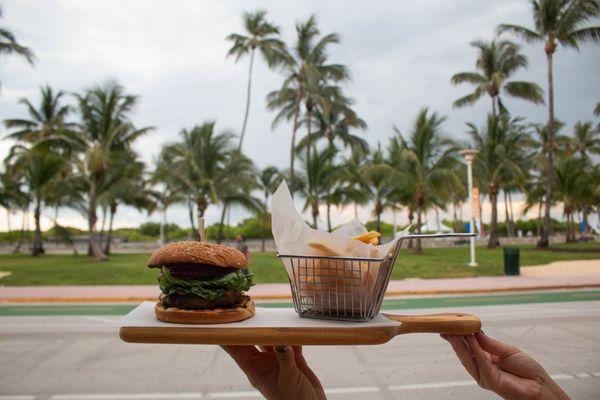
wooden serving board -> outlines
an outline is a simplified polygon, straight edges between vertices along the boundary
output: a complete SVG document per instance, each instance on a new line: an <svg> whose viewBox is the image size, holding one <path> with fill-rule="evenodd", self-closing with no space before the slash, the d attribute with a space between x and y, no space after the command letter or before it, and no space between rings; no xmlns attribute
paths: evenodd
<svg viewBox="0 0 600 400"><path fill-rule="evenodd" d="M351 322L300 318L292 308L256 308L256 315L250 319L236 323L205 325L169 324L156 319L153 302L145 302L117 322L120 337L123 341L134 343L189 344L246 345L370 345L386 343L397 335L411 333L473 334L480 330L481 322L476 316L466 314L454 313L427 315L407 315L379 314L369 322Z"/></svg>

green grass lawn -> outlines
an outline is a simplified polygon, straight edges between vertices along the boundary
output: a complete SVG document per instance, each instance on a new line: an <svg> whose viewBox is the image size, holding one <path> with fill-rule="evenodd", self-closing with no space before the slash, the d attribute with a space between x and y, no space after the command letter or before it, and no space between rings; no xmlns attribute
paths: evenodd
<svg viewBox="0 0 600 400"><path fill-rule="evenodd" d="M109 262L96 262L85 256L63 255L47 255L35 258L25 254L0 254L0 271L10 271L11 275L0 279L0 285L12 286L35 285L107 285L130 284L155 284L158 271L145 268L149 254L111 254ZM476 268L471 268L466 265L469 255L468 247L425 249L422 255L417 255L406 249L402 249L392 275L392 279L400 279L409 277L436 278L503 275L502 249L489 250L483 247L477 248L477 260L480 265ZM256 283L287 282L287 277L281 261L272 253L252 253L250 269L254 274ZM531 246L521 246L521 266L545 264L553 261L583 259L600 259L600 253L568 252L554 252L537 250ZM600 249L599 244L576 244L555 246L574 250L590 248Z"/></svg>

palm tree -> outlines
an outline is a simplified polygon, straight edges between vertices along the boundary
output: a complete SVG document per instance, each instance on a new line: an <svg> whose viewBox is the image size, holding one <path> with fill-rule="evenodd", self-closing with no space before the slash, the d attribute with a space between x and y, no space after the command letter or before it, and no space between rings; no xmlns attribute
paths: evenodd
<svg viewBox="0 0 600 400"><path fill-rule="evenodd" d="M167 217L167 211L170 206L184 201L185 197L179 189L179 183L177 180L177 175L172 172L172 168L175 158L172 144L162 148L157 161L156 166L150 178L149 183L158 186L158 188L150 192L150 195L156 203L161 214L160 235L160 240L163 245L168 242Z"/></svg>
<svg viewBox="0 0 600 400"><path fill-rule="evenodd" d="M293 119L292 137L290 156L290 169L292 188L293 193L295 175L294 164L296 144L296 132L298 128L301 105L305 104L306 114L307 137L311 134L313 109L318 98L318 93L324 82L339 82L349 79L349 74L345 65L328 63L327 51L328 45L340 43L339 35L332 33L320 37L320 31L317 26L315 17L311 16L305 23L296 23L297 42L290 52L286 55L285 70L286 77L280 89L269 94L266 101L270 110L281 109L274 121L275 126L279 121L284 119L288 120ZM309 158L311 146L307 146L307 155Z"/></svg>
<svg viewBox="0 0 600 400"><path fill-rule="evenodd" d="M417 218L417 232L421 233L422 215L431 204L435 197L451 193L453 187L459 184L456 176L453 172L454 161L452 154L454 144L451 140L446 138L442 132L442 125L445 119L436 112L430 113L427 108L423 108L418 114L409 137L405 141L406 149L403 154L402 170L406 175L410 185L414 185L414 196L413 203ZM421 252L421 242L417 239L416 252Z"/></svg>
<svg viewBox="0 0 600 400"><path fill-rule="evenodd" d="M140 210L153 208L150 192L147 188L143 177L144 169L144 163L136 159L137 155L130 150L114 151L114 156L110 163L106 173L99 186L98 191L99 194L98 201L109 214L108 233L104 246L103 251L106 255L110 254L112 241L113 223L114 217L120 204L128 205Z"/></svg>
<svg viewBox="0 0 600 400"><path fill-rule="evenodd" d="M340 179L340 189L342 193L340 204L345 205L352 205L354 210L354 217L358 218L358 206L366 204L369 200L369 196L365 188L367 183L364 174L367 163L367 158L369 151L368 147L364 150L354 149L348 156L343 158L341 162Z"/></svg>
<svg viewBox="0 0 600 400"><path fill-rule="evenodd" d="M135 127L129 119L129 115L137 103L137 97L125 94L123 87L115 83L110 83L104 86L99 86L88 90L82 95L77 95L80 116L81 120L77 128L77 136L71 139L76 140L76 145L81 154L79 165L80 174L86 182L88 199L87 214L90 243L90 252L98 260L107 259L96 236L97 209L100 186L111 166L111 160L120 151L131 150L131 144L138 138L153 128L147 127L139 129Z"/></svg>
<svg viewBox="0 0 600 400"><path fill-rule="evenodd" d="M571 148L573 152L578 152L581 158L588 159L590 154L596 155L600 154L600 130L594 128L591 122L577 122L574 128L574 137L569 139L567 146Z"/></svg>
<svg viewBox="0 0 600 400"><path fill-rule="evenodd" d="M365 180L365 187L374 204L373 214L376 218L376 230L381 233L381 216L385 209L394 207L395 202L389 200L399 183L402 179L400 174L391 167L386 161L380 145L378 145L369 158L363 171L363 175Z"/></svg>
<svg viewBox="0 0 600 400"><path fill-rule="evenodd" d="M514 43L506 40L486 42L478 40L470 43L480 51L476 63L476 67L479 72L463 72L453 75L451 79L452 84L456 85L464 83L475 85L475 91L455 101L453 107L463 107L474 103L486 94L492 99L492 115L496 115L497 107L501 112L506 112L506 108L503 103L500 96L502 93L538 104L544 102L542 89L535 83L523 81L507 81L508 78L522 68L527 68L527 57L520 53L520 47Z"/></svg>
<svg viewBox="0 0 600 400"><path fill-rule="evenodd" d="M55 92L50 86L40 87L41 97L40 102L37 108L26 98L22 98L19 102L25 106L29 115L29 119L19 118L7 119L3 122L6 128L16 130L5 137L7 138L30 143L36 143L40 141L58 136L63 130L73 128L74 124L65 121L71 110L70 106L62 104L62 100L65 93L62 91Z"/></svg>
<svg viewBox="0 0 600 400"><path fill-rule="evenodd" d="M32 51L28 48L18 43L13 33L7 29L0 27L0 54L4 54L8 55L15 54L20 56L26 59L29 64L34 65L34 56ZM2 10L0 6L0 17L2 17Z"/></svg>
<svg viewBox="0 0 600 400"><path fill-rule="evenodd" d="M302 149L322 138L327 140L329 147L334 148L336 139L341 141L342 145L353 150L359 150L366 151L368 146L367 142L363 139L351 133L351 129L355 128L363 130L367 128L366 122L360 118L352 108L353 100L344 96L338 86L333 85L323 87L317 98L318 100L314 109L317 130L306 136L298 143L298 150ZM306 118L301 121L301 124L307 124Z"/></svg>
<svg viewBox="0 0 600 400"><path fill-rule="evenodd" d="M583 206L582 201L584 196L585 188L589 188L587 172L588 168L588 164L585 159L581 158L566 157L558 160L555 171L555 191L557 199L563 203L563 211L567 221L566 243L571 243L576 241L574 223L574 213Z"/></svg>
<svg viewBox="0 0 600 400"><path fill-rule="evenodd" d="M258 178L258 184L263 193L264 198L263 209L259 217L261 221L261 251L265 253L265 241L266 231L269 225L268 220L269 215L268 206L268 202L269 198L279 185L284 177L282 173L274 166L266 166L261 172Z"/></svg>
<svg viewBox="0 0 600 400"><path fill-rule="evenodd" d="M259 212L262 208L259 200L255 198L251 195L251 190L259 188L256 179L256 174L253 162L236 149L227 154L223 168L219 170L216 180L216 191L219 202L223 203L223 207L217 237L217 242L221 242L223 238L223 231L226 213L229 207L233 205L238 205L253 212Z"/></svg>
<svg viewBox="0 0 600 400"><path fill-rule="evenodd" d="M236 63L242 57L248 54L250 55L246 104L244 117L238 150L241 150L246 128L249 112L251 92L251 82L255 51L258 50L269 67L273 67L281 63L285 52L285 45L279 38L280 31L278 27L265 20L267 12L263 10L259 10L252 13L244 12L243 17L244 27L246 31L245 34L240 34L234 33L228 36L227 40L233 43L227 55L234 56Z"/></svg>
<svg viewBox="0 0 600 400"><path fill-rule="evenodd" d="M570 47L579 50L579 45L586 42L600 42L600 27L584 26L588 21L600 14L600 3L596 0L530 0L532 8L534 24L534 29L511 24L502 24L498 26L498 33L507 32L512 33L528 42L543 42L547 58L548 100L548 139L549 143L547 157L544 223L538 246L545 248L549 246L550 217L550 211L552 203L552 188L554 169L554 99L553 76L553 56L558 43L566 47Z"/></svg>
<svg viewBox="0 0 600 400"><path fill-rule="evenodd" d="M10 165L7 165L4 172L0 174L0 207L4 208L6 212L6 216L8 235L8 240L12 242L12 236L10 216L13 210L19 209L23 210L30 200L29 195L22 190L22 183L19 178L18 173L20 172L10 168Z"/></svg>
<svg viewBox="0 0 600 400"><path fill-rule="evenodd" d="M10 151L7 160L10 165L25 182L34 204L34 209L35 231L32 252L32 256L38 256L44 253L44 249L42 240L40 223L43 205L46 199L52 195L52 190L61 182L57 182L57 178L62 170L68 167L64 159L58 154L52 151L46 143L41 143L29 148L19 144L13 146Z"/></svg>
<svg viewBox="0 0 600 400"><path fill-rule="evenodd" d="M329 193L329 188L335 175L337 168L332 162L336 152L328 147L319 151L315 146L313 149L313 157L307 160L306 155L300 157L303 164L302 186L299 189L301 196L305 198L304 211L310 209L314 229L317 229L318 225L319 209L320 205L326 202L326 198Z"/></svg>
<svg viewBox="0 0 600 400"><path fill-rule="evenodd" d="M521 128L519 118L511 119L507 116L496 116L489 114L485 129L479 129L472 123L467 124L471 138L478 153L475 158L475 178L481 188L489 197L492 209L489 235L488 248L494 248L498 246L498 221L497 202L499 191L514 182L521 182L526 170L523 166L524 162L528 155L518 153L525 147L529 137Z"/></svg>
<svg viewBox="0 0 600 400"><path fill-rule="evenodd" d="M215 133L215 122L208 122L198 126L194 126L191 130L183 129L180 134L183 140L173 145L174 159L172 166L173 173L181 184L182 190L195 205L199 217L203 217L208 207L219 202L219 180L223 178L229 155L233 150L232 140L234 136L230 133L224 132L219 134Z"/></svg>

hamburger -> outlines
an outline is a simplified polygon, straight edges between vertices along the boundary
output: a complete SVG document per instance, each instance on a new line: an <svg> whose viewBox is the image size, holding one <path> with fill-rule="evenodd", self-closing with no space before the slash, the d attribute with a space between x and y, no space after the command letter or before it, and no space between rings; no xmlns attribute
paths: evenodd
<svg viewBox="0 0 600 400"><path fill-rule="evenodd" d="M242 321L255 315L255 308L251 298L243 293L252 287L252 274L242 271L247 265L247 259L240 251L224 245L193 241L183 241L166 245L156 250L148 260L148 267L161 269L158 281L161 292L155 311L157 318L162 321L171 323L206 324L226 323Z"/></svg>

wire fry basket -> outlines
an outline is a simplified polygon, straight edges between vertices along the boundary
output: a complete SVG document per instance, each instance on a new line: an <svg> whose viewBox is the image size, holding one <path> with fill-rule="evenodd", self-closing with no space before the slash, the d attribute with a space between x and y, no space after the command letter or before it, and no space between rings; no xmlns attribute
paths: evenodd
<svg viewBox="0 0 600 400"><path fill-rule="evenodd" d="M290 255L278 254L278 257L283 259L290 282L294 306L300 317L307 318L326 319L350 321L367 321L373 318L379 313L384 295L396 260L404 240L411 239L422 239L452 237L470 237L475 235L452 233L448 234L432 234L410 235L402 237L384 258L366 258L331 256Z"/></svg>

